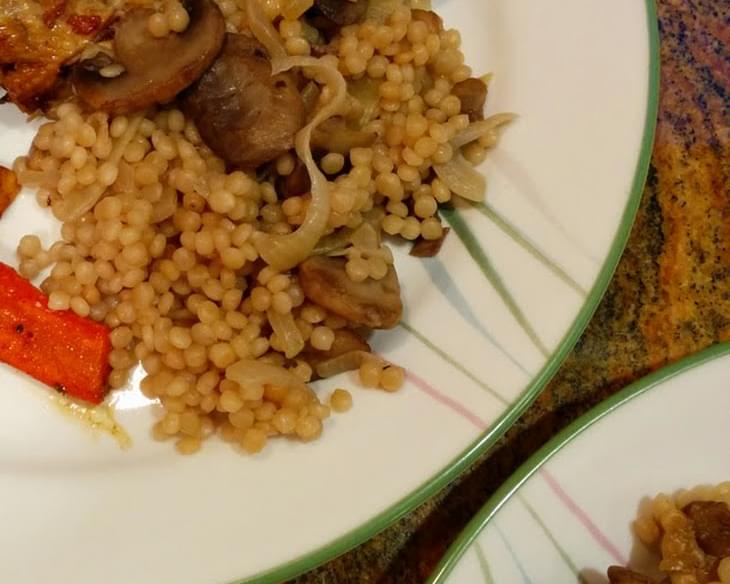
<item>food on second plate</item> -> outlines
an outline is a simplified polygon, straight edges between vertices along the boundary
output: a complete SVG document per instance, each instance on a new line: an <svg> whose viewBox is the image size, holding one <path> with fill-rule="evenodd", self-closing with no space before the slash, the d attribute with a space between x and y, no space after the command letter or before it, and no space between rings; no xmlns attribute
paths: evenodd
<svg viewBox="0 0 730 584"><path fill-rule="evenodd" d="M0 362L5 362L23 371L60 392L93 403L100 403L106 394L110 349L109 330L102 324L79 316L70 310L58 311L48 301L45 295L7 265L0 263ZM26 239L25 245L31 245L30 241Z"/></svg>
<svg viewBox="0 0 730 584"><path fill-rule="evenodd" d="M483 161L509 114L482 118L487 86L464 62L460 36L431 11L412 8L406 0L284 0L264 3L257 0L132 0L117 3L112 18L82 42L74 40L57 59L53 82L23 94L10 73L20 60L3 68L1 79L12 100L28 112L35 103L49 119L38 131L29 155L18 159L13 167L21 184L37 189L37 200L61 221L61 240L44 250L26 236L18 247L20 275L31 280L51 268L41 285L50 307L104 324L110 331L109 386L124 387L131 369L140 361L146 373L141 391L161 403L162 417L153 428L155 437L174 440L179 452L193 453L213 432L253 453L262 449L270 437L286 436L306 441L319 437L329 412L349 409L352 397L340 388L326 403L308 384L313 380L356 369L363 385L394 392L404 383L405 370L372 353L367 339L372 330L396 327L403 313L400 284L387 238L416 242L422 256L436 253L445 236L438 209L456 197L483 200L485 183L473 166Z"/></svg>
<svg viewBox="0 0 730 584"><path fill-rule="evenodd" d="M20 190L20 186L14 172L0 165L0 218L1 218L6 209L12 204Z"/></svg>
<svg viewBox="0 0 730 584"><path fill-rule="evenodd" d="M638 517L634 525L634 531L640 541L657 552L659 560L658 569L664 576L661 580L654 579L624 567L612 566L607 570L610 584L730 584L730 482L725 482L713 487L703 486L681 492L673 497L661 494L652 501L647 513Z"/></svg>

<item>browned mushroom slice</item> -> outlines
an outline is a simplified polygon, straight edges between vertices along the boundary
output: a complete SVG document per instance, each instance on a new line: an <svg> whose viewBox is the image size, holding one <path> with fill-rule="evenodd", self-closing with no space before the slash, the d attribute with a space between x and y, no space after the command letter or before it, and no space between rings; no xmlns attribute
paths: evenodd
<svg viewBox="0 0 730 584"><path fill-rule="evenodd" d="M460 100L461 104L461 114L468 114L470 121L473 122L484 119L484 110L487 94L487 86L482 80L475 78L469 78L465 80L455 84L452 90L452 94L457 96Z"/></svg>
<svg viewBox="0 0 730 584"><path fill-rule="evenodd" d="M295 158L295 166L293 171L288 175L281 177L277 180L277 192L284 198L303 195L309 192L311 187L311 183L309 175L305 165L297 158Z"/></svg>
<svg viewBox="0 0 730 584"><path fill-rule="evenodd" d="M373 144L376 137L375 133L348 127L344 119L340 117L333 117L320 124L313 132L311 141L313 149L321 149L329 152L333 152L347 155L353 148L362 147L367 147Z"/></svg>
<svg viewBox="0 0 730 584"><path fill-rule="evenodd" d="M243 35L227 34L222 52L212 66L187 93L183 101L183 109L195 121L202 138L211 149L230 164L240 168L254 168L279 156L293 147L296 133L304 124L304 105L293 74L283 73L272 76L271 64L263 46L254 39Z"/></svg>
<svg viewBox="0 0 730 584"><path fill-rule="evenodd" d="M368 0L314 0L314 7L321 15L333 24L339 27L350 25L360 21L364 16L367 10L368 4Z"/></svg>
<svg viewBox="0 0 730 584"><path fill-rule="evenodd" d="M612 566L607 569L607 574L610 584L655 584L655 581L650 578L623 567L617 566Z"/></svg>
<svg viewBox="0 0 730 584"><path fill-rule="evenodd" d="M302 262L299 268L299 281L305 296L317 304L353 323L365 326L372 329L386 329L394 327L400 320L402 312L402 304L398 279L394 267L390 267L386 276L382 280L367 279L362 282L353 282L345 272L346 259L337 257L313 256Z"/></svg>
<svg viewBox="0 0 730 584"><path fill-rule="evenodd" d="M314 370L318 377L330 377L345 371L357 368L362 359L358 354L362 353L369 354L371 349L367 342L354 332L348 329L335 329L334 334L334 341L329 351L320 351L308 346L298 357L304 359Z"/></svg>
<svg viewBox="0 0 730 584"><path fill-rule="evenodd" d="M710 501L695 501L686 506L682 511L693 521L696 540L699 546L705 553L718 557L725 557L730 556L730 506L724 502Z"/></svg>
<svg viewBox="0 0 730 584"><path fill-rule="evenodd" d="M219 9L213 0L191 0L189 4L190 23L183 33L172 33L162 38L155 38L148 31L147 24L151 11L145 8L133 8L117 23L114 38L115 60L125 69L118 77L104 78L97 69L82 61L73 70L73 88L81 99L93 109L118 114L141 110L158 103L166 103L191 84L211 65L221 48L225 32L225 21Z"/></svg>

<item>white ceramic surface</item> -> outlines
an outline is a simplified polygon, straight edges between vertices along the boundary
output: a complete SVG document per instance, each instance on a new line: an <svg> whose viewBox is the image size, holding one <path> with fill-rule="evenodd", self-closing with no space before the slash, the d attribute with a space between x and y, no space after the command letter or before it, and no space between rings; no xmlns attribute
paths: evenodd
<svg viewBox="0 0 730 584"><path fill-rule="evenodd" d="M730 344L709 350L635 384L620 395L587 414L529 461L490 501L460 537L437 570L430 584L508 584L515 583L566 584L579 581L588 584L605 584L608 565L628 565L645 573L656 566L656 558L633 536L630 526L641 504L659 493L674 493L680 489L730 480L730 390Z"/></svg>
<svg viewBox="0 0 730 584"><path fill-rule="evenodd" d="M564 0L556 4L530 0L448 0L434 3L448 25L460 28L468 60L477 74L494 71L487 110L520 113L484 167L489 183L489 209L460 209L450 217L454 229L437 260L421 261L397 254L406 307L403 327L375 336L375 349L410 370L408 386L397 395L354 389L355 409L326 423L324 439L308 446L281 441L259 456L247 458L214 441L195 457L183 458L148 437L154 409L133 389L113 395L119 418L134 438L134 448L123 452L107 436L95 436L56 410L47 389L0 365L0 580L16 584L48 582L82 584L213 584L257 576L272 582L314 565L364 540L434 492L496 440L536 395L571 347L602 294L628 234L649 159L656 95L655 57L649 47L654 25L650 4L635 0ZM25 193L0 222L0 260L15 264L13 249L20 236L31 231L50 243L58 226L35 206L32 193ZM33 127L8 105L0 108L0 164L7 164L29 148ZM320 384L321 391L355 383L348 378Z"/></svg>

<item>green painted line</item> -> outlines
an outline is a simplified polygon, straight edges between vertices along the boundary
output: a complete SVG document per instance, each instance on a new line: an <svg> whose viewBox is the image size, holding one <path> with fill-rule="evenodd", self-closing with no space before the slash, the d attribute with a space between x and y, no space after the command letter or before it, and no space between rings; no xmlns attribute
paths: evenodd
<svg viewBox="0 0 730 584"><path fill-rule="evenodd" d="M587 584L586 580L580 575L578 567L572 560L567 552L559 543L554 535L536 511L527 501L522 494L518 494L517 499L521 502L528 512L548 538L558 553L566 564L582 584Z"/></svg>
<svg viewBox="0 0 730 584"><path fill-rule="evenodd" d="M509 291L470 228L463 219L459 211L453 208L445 208L441 210L441 215L446 219L484 275L494 288L514 318L534 345L546 358L550 357L550 352L541 340L532 326L529 322Z"/></svg>
<svg viewBox="0 0 730 584"><path fill-rule="evenodd" d="M568 286L582 296L587 296L588 292L554 261L546 255L534 244L513 224L503 217L493 208L487 203L476 203L472 206L490 220L516 243L526 251L533 257L539 261L558 278Z"/></svg>
<svg viewBox="0 0 730 584"><path fill-rule="evenodd" d="M495 581L492 575L488 560L485 552L477 540L475 543L475 550L480 566L482 572L484 577L485 584L494 584Z"/></svg>
<svg viewBox="0 0 730 584"><path fill-rule="evenodd" d="M492 388L463 366L454 358L436 345L421 333L402 320L398 325L415 337L428 348L435 353L445 361L490 394L496 399L505 405L509 403L507 399L503 397Z"/></svg>

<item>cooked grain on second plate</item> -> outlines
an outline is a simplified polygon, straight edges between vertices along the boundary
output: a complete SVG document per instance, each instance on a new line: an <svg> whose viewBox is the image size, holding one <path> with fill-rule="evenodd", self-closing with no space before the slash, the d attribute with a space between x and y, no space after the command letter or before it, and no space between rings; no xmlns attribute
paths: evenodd
<svg viewBox="0 0 730 584"><path fill-rule="evenodd" d="M608 576L611 584L730 584L730 480L715 486L699 486L670 497L664 494L656 496L634 523L634 532L643 544L656 551L658 558L658 570L663 576L661 580L654 579L624 567L613 566L608 569Z"/></svg>
<svg viewBox="0 0 730 584"><path fill-rule="evenodd" d="M445 28L439 15L401 0L164 0L128 0L112 11L103 3L72 1L42 12L40 3L27 0L0 14L0 79L11 101L28 113L42 112L49 119L38 131L29 154L16 160L13 169L22 185L37 188L37 201L61 222L62 239L46 249L35 235L24 236L17 246L20 277L33 280L49 267L35 317L42 324L48 309L62 312L66 326L85 331L79 317L108 326L111 346L93 371L113 388L125 387L130 370L140 361L147 375L140 386L146 396L160 400L164 413L152 430L159 439L174 439L178 451L192 454L213 432L253 453L262 449L269 438L281 435L308 441L318 437L331 410L346 411L353 403L349 392L339 388L326 401L310 388L310 381L357 369L363 385L396 392L404 382L404 370L373 355L366 339L369 331L396 327L402 312L400 286L386 237L415 242L417 255L437 253L446 232L437 212L455 196L474 201L484 199L484 179L473 167L484 159L508 113L483 119L488 86L464 62L459 31ZM42 364L27 362L27 350L51 350L67 341L59 338L0 358L65 391L75 386L73 363L50 382ZM9 313L21 312L16 300L7 298Z"/></svg>

